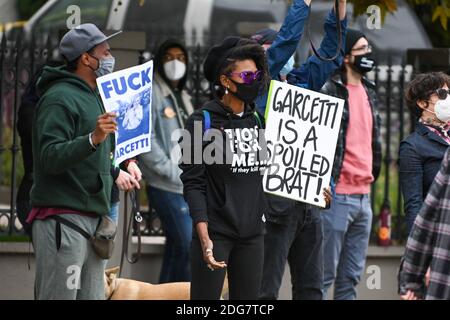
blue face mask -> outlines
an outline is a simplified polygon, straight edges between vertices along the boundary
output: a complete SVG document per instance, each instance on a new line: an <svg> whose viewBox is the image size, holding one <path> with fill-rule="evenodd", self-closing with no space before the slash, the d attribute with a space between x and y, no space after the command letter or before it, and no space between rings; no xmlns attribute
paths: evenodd
<svg viewBox="0 0 450 320"><path fill-rule="evenodd" d="M295 59L293 55L282 69L280 72L280 75L284 77L285 77L294 69Z"/></svg>
<svg viewBox="0 0 450 320"><path fill-rule="evenodd" d="M90 56L98 61L99 65L98 69L93 71L96 73L97 77L101 77L108 74L112 73L114 71L115 63L115 59L114 57L104 58L100 59L92 55L90 55Z"/></svg>

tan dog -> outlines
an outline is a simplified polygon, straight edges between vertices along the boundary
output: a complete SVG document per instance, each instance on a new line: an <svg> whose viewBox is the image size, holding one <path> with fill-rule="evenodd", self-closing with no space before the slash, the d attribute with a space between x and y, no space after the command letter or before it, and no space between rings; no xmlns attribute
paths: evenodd
<svg viewBox="0 0 450 320"><path fill-rule="evenodd" d="M105 271L105 295L107 300L190 300L190 284L189 282L154 285L142 282L127 279L117 278L120 269L117 267ZM222 293L222 297L228 293L228 282L226 276Z"/></svg>

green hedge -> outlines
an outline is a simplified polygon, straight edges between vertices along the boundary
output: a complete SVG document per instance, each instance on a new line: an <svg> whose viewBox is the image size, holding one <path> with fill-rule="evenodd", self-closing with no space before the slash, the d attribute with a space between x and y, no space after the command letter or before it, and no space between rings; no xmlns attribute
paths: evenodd
<svg viewBox="0 0 450 320"><path fill-rule="evenodd" d="M30 241L30 238L27 236L22 236L18 235L20 236L0 236L0 242L13 243L25 243Z"/></svg>

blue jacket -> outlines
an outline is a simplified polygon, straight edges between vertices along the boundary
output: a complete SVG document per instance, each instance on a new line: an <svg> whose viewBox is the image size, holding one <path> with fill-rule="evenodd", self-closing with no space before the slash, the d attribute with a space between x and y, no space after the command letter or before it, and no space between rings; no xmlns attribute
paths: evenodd
<svg viewBox="0 0 450 320"><path fill-rule="evenodd" d="M289 11L287 16L274 42L267 52L267 55L270 77L275 80L280 80L279 75L282 68L294 54L303 35L305 22L308 17L309 7L305 4L304 0L295 0ZM319 91L332 74L340 67L343 61L347 28L347 18L341 22L343 40L341 54L335 61L326 62L321 60L314 55L308 58L299 68L295 69L288 74L287 79L288 83L300 87L312 90ZM323 57L330 57L334 55L338 46L336 24L336 16L333 9L329 13L324 26L325 32L325 36L318 51ZM256 99L256 105L261 113L265 115L268 94L267 92Z"/></svg>
<svg viewBox="0 0 450 320"><path fill-rule="evenodd" d="M281 70L295 52L304 32L304 25L309 13L309 7L305 4L304 0L295 0L289 11L287 16L274 42L267 52L268 65L269 69L270 77L275 80L280 80L279 74ZM335 61L323 61L315 56L311 56L298 68L290 72L287 77L288 83L300 87L312 90L319 91L325 83L341 65L343 61L346 35L347 29L347 18L341 22L343 40L341 54ZM279 223L287 223L285 217L292 211L290 210L297 202L268 194L266 194L270 210L266 216L268 221ZM333 8L327 18L325 24L325 30L326 34L318 50L321 55L325 57L330 57L334 55L338 46L336 24L336 17ZM267 92L256 99L256 105L259 111L264 115L266 109L268 94ZM316 210L318 209L308 205L308 208Z"/></svg>
<svg viewBox="0 0 450 320"><path fill-rule="evenodd" d="M408 233L410 232L416 217L422 206L425 198L435 177L439 170L446 151L449 146L445 140L421 123L417 123L415 131L400 144L399 155L400 182L403 196Z"/></svg>

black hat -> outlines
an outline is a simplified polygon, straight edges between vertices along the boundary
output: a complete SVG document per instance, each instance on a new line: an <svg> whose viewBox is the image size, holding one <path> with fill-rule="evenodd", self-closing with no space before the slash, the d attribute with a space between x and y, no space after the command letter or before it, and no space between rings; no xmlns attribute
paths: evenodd
<svg viewBox="0 0 450 320"><path fill-rule="evenodd" d="M353 29L349 29L347 30L346 43L345 54L348 55L352 50L357 41L362 38L366 38L365 34L358 30Z"/></svg>
<svg viewBox="0 0 450 320"><path fill-rule="evenodd" d="M278 32L272 29L268 28L257 31L251 38L251 39L257 42L261 45L268 44L272 44L275 40L278 34Z"/></svg>
<svg viewBox="0 0 450 320"><path fill-rule="evenodd" d="M240 45L245 39L236 36L232 36L224 39L222 43L218 45L214 46L210 49L204 62L204 73L206 78L209 82L213 83L217 80L218 74L225 61L230 55L232 49Z"/></svg>

